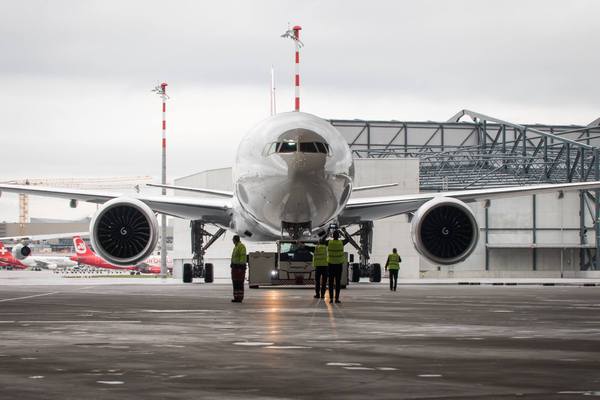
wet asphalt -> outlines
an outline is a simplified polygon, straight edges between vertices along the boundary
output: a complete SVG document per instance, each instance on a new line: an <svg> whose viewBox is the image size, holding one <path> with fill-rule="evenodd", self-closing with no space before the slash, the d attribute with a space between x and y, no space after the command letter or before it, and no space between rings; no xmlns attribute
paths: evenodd
<svg viewBox="0 0 600 400"><path fill-rule="evenodd" d="M244 304L230 303L231 287L219 284L0 286L0 399L312 399L323 398L356 399L497 399L510 398L545 399L588 398L600 395L600 287L488 286L401 286L393 293L384 285L361 283L343 291L340 306L313 299L313 291L293 289L247 289Z"/></svg>

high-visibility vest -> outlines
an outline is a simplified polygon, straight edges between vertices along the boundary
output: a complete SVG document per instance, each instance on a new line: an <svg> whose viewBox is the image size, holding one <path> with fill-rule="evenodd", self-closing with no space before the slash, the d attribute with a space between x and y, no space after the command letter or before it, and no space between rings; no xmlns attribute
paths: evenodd
<svg viewBox="0 0 600 400"><path fill-rule="evenodd" d="M328 266L328 255L327 246L321 244L317 244L315 248L313 258L313 267L317 267Z"/></svg>
<svg viewBox="0 0 600 400"><path fill-rule="evenodd" d="M246 253L246 249L243 243L239 242L235 246L232 253L231 260L231 264L238 264L236 265L246 264L247 257Z"/></svg>
<svg viewBox="0 0 600 400"><path fill-rule="evenodd" d="M330 240L328 243L328 264L343 264L345 260L344 253L344 243L340 240Z"/></svg>
<svg viewBox="0 0 600 400"><path fill-rule="evenodd" d="M398 270L400 267L400 256L396 253L390 253L388 257L388 269L391 270Z"/></svg>

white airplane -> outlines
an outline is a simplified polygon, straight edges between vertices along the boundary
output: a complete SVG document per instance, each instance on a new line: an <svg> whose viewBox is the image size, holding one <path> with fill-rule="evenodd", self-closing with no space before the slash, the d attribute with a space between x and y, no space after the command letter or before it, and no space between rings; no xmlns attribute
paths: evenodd
<svg viewBox="0 0 600 400"><path fill-rule="evenodd" d="M52 270L75 267L77 263L69 259L69 257L57 256L52 256L32 255L20 261L23 264L27 265L31 269L39 268Z"/></svg>
<svg viewBox="0 0 600 400"><path fill-rule="evenodd" d="M77 263L64 256L31 255L29 247L25 247L21 244L14 246L12 251L9 251L4 245L2 241L0 241L0 263L4 266L8 266L20 269L45 269L54 270L60 268L66 268L75 266Z"/></svg>
<svg viewBox="0 0 600 400"><path fill-rule="evenodd" d="M405 213L414 213L412 220L412 236L415 247L422 255L437 264L452 264L462 261L471 254L478 240L478 226L473 213L466 203L500 198L560 191L600 189L600 181L528 186L365 198L351 198L351 192L379 187L353 187L354 165L348 144L339 132L328 122L316 116L301 112L287 112L270 117L259 123L242 139L237 152L233 173L234 191L229 192L198 188L164 186L176 190L210 194L218 197L149 196L139 195L130 197L104 192L1 184L0 191L61 198L103 204L90 223L91 244L102 258L117 265L135 264L151 254L157 242L158 226L155 212L186 219L201 220L232 231L251 240L275 240L283 238L313 239L326 235L331 224L342 226L361 221L371 221Z"/></svg>

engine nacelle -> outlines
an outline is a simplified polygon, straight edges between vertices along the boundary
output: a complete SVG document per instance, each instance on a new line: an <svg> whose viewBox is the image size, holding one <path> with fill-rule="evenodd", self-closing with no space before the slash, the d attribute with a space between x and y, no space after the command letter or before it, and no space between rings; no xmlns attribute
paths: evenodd
<svg viewBox="0 0 600 400"><path fill-rule="evenodd" d="M474 215L470 208L463 202L449 197L438 197L427 202L418 209L412 219L411 232L412 239L416 249L423 256L436 264L449 265L464 261L474 250L479 238L478 226Z"/></svg>
<svg viewBox="0 0 600 400"><path fill-rule="evenodd" d="M23 260L28 257L31 253L31 249L27 245L21 244L16 244L12 249L12 253L13 257L19 260Z"/></svg>
<svg viewBox="0 0 600 400"><path fill-rule="evenodd" d="M99 256L111 263L122 266L135 264L147 258L153 251L156 245L158 237L158 223L154 213L146 204L136 199L122 197L111 200L104 204L92 219L90 225L90 237L92 246Z"/></svg>

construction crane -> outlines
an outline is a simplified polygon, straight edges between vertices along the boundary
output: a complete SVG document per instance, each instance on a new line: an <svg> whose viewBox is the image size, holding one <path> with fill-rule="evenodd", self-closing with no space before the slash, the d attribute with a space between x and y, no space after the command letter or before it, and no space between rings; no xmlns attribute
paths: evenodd
<svg viewBox="0 0 600 400"><path fill-rule="evenodd" d="M33 178L9 180L1 183L25 185L37 185L58 187L62 188L95 189L111 190L118 189L135 189L138 193L140 187L152 181L152 177L148 176L120 176L118 177L99 177L77 178ZM24 225L29 222L29 197L25 194L19 194L19 223L23 231Z"/></svg>

